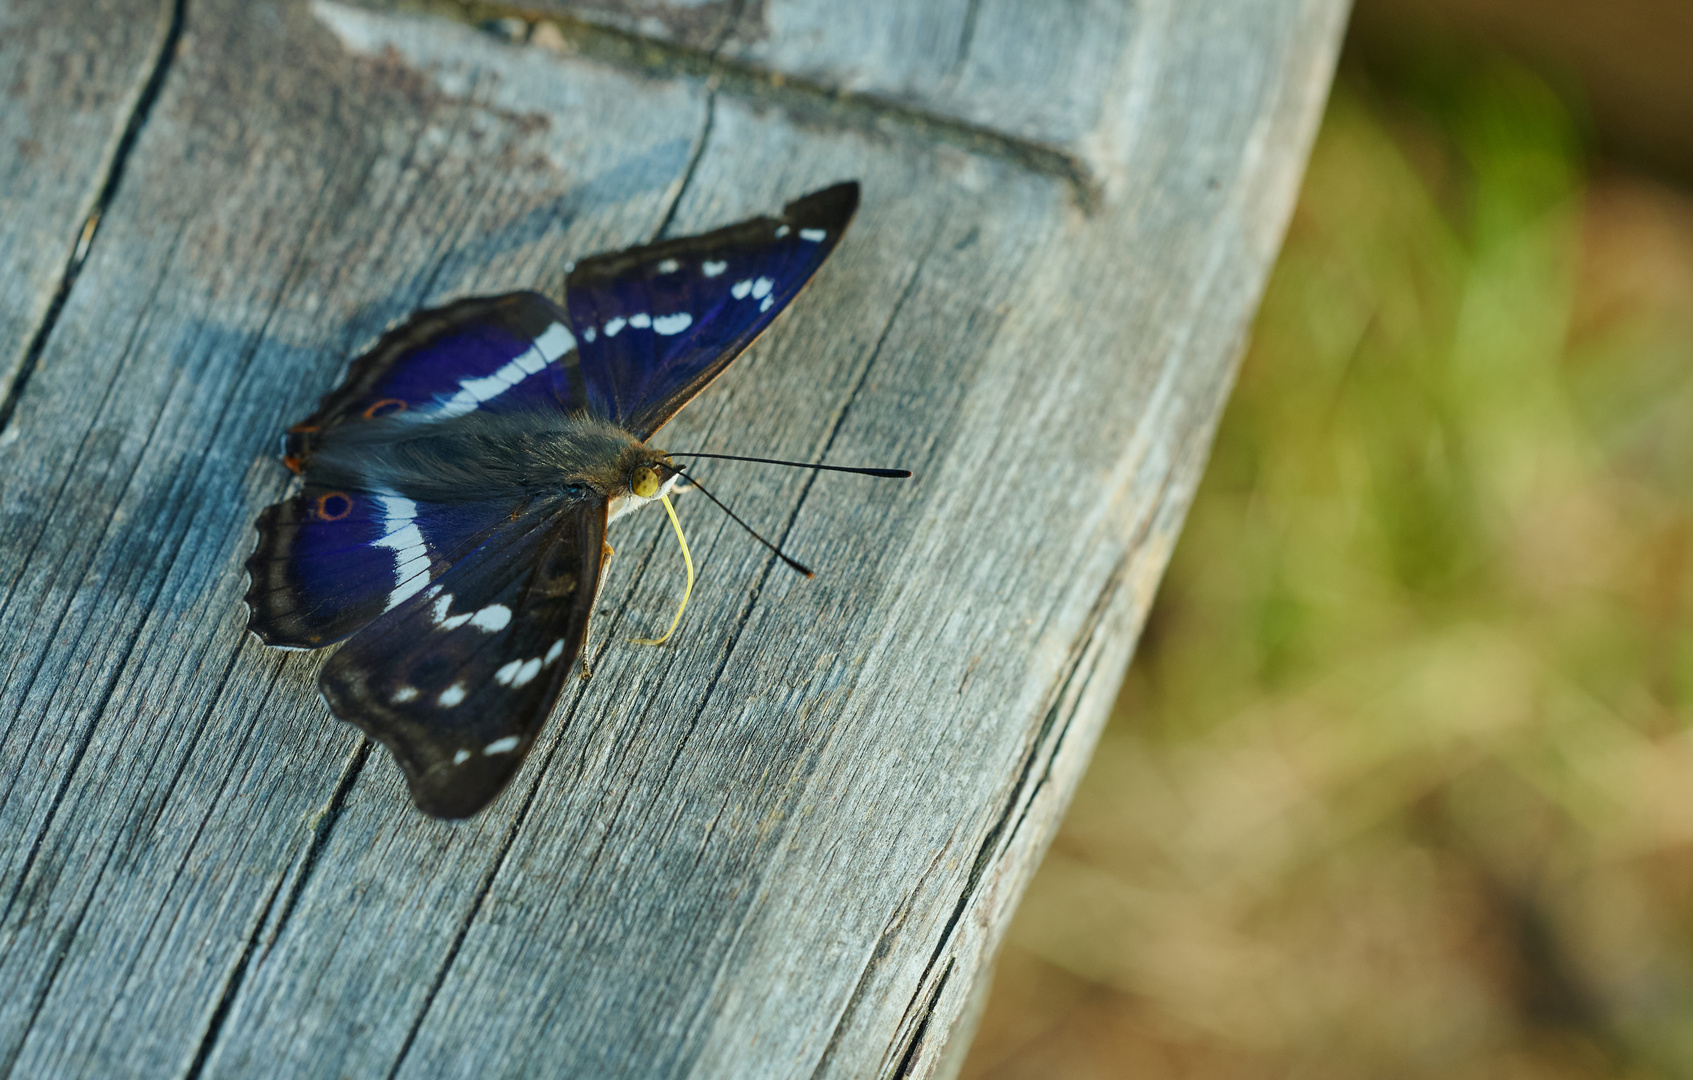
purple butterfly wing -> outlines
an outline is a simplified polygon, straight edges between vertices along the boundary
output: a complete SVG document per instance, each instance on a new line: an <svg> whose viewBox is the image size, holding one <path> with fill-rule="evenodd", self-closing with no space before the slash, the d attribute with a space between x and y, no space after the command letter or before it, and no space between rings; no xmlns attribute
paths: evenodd
<svg viewBox="0 0 1693 1080"><path fill-rule="evenodd" d="M300 472L323 431L334 426L407 412L444 421L475 411L502 413L543 410L569 412L589 407L590 399L578 365L577 345L563 310L539 293L520 292L471 298L416 314L351 363L346 377L309 418L291 428L284 442L285 461Z"/></svg>
<svg viewBox="0 0 1693 1080"><path fill-rule="evenodd" d="M318 648L340 641L429 585L432 580L476 548L492 531L522 511L525 500L512 498L441 504L309 484L298 494L266 508L257 519L258 545L247 561L249 629L268 645L300 649Z"/></svg>
<svg viewBox="0 0 1693 1080"><path fill-rule="evenodd" d="M516 771L554 705L582 645L599 578L606 516L604 500L580 499L539 505L486 538L472 553L364 629L333 656L320 674L319 687L335 715L353 722L390 749L403 770L418 808L433 816L454 819L471 816L492 801Z"/></svg>
<svg viewBox="0 0 1693 1080"><path fill-rule="evenodd" d="M567 305L591 408L645 440L713 379L763 331L812 276L835 247L858 205L858 184L844 183L790 202L780 217L755 219L709 233L596 257L575 266L567 281Z"/></svg>

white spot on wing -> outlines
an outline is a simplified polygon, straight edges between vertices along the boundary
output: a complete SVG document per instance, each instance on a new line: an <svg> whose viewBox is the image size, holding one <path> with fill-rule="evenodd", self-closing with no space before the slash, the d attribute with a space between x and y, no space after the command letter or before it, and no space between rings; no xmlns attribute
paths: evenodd
<svg viewBox="0 0 1693 1080"><path fill-rule="evenodd" d="M544 656L543 661L544 665L549 665L557 660L564 650L565 641L562 638L555 641Z"/></svg>
<svg viewBox="0 0 1693 1080"><path fill-rule="evenodd" d="M472 755L468 750L461 749L456 751L452 759L453 765L460 765L469 760Z"/></svg>
<svg viewBox="0 0 1693 1080"><path fill-rule="evenodd" d="M720 275L727 269L728 265L727 261L716 261L708 260L703 262L701 268L705 277L710 278L714 278Z"/></svg>
<svg viewBox="0 0 1693 1080"><path fill-rule="evenodd" d="M546 366L547 359L538 346L533 346L515 359L507 367L515 365L521 373L519 379L538 372Z"/></svg>
<svg viewBox="0 0 1693 1080"><path fill-rule="evenodd" d="M418 698L419 692L415 687L409 686L402 686L393 694L391 699L394 704L403 704L414 700Z"/></svg>
<svg viewBox="0 0 1693 1080"><path fill-rule="evenodd" d="M515 379L510 380L506 378L508 368L514 368L515 364L508 364L490 375L484 377L461 380L461 390L452 400L456 402L464 395L468 395L474 405L494 398L515 383Z"/></svg>
<svg viewBox="0 0 1693 1080"><path fill-rule="evenodd" d="M441 404L432 415L438 419L451 419L465 414L474 410L479 402L469 391L461 390L451 398Z"/></svg>
<svg viewBox="0 0 1693 1080"><path fill-rule="evenodd" d="M544 357L545 362L550 363L574 349L576 345L574 337L566 327L558 323L552 323L536 340L534 346Z"/></svg>
<svg viewBox="0 0 1693 1080"><path fill-rule="evenodd" d="M525 662L520 659L508 662L496 671L493 677L496 682L502 685L510 685L513 679L523 667Z"/></svg>
<svg viewBox="0 0 1693 1080"><path fill-rule="evenodd" d="M744 280L734 284L731 288L730 293L737 300L746 298L752 289L752 282L749 280Z"/></svg>
<svg viewBox="0 0 1693 1080"><path fill-rule="evenodd" d="M473 617L473 613L466 612L462 614L441 620L439 624L440 628L445 631L452 631L466 624Z"/></svg>
<svg viewBox="0 0 1693 1080"><path fill-rule="evenodd" d="M813 228L806 228L800 230L799 234L800 238L808 242L817 243L823 241L827 236L826 230Z"/></svg>
<svg viewBox="0 0 1693 1080"><path fill-rule="evenodd" d="M604 331L607 337L614 337L626 326L626 320L621 317L615 317L604 325Z"/></svg>
<svg viewBox="0 0 1693 1080"><path fill-rule="evenodd" d="M437 600L432 612L432 616L435 622L440 623L444 622L447 618L453 598L453 594L445 594Z"/></svg>
<svg viewBox="0 0 1693 1080"><path fill-rule="evenodd" d="M767 295L762 301L759 308L760 312L768 311L773 305L773 297Z"/></svg>
<svg viewBox="0 0 1693 1080"><path fill-rule="evenodd" d="M632 328L641 329L645 329L651 327L651 317L646 313L641 313L630 316L629 320L629 324Z"/></svg>
<svg viewBox="0 0 1693 1080"><path fill-rule="evenodd" d="M671 336L682 332L692 325L693 321L691 314L684 312L679 312L670 315L660 316L653 320L652 325L655 332L662 335Z"/></svg>
<svg viewBox="0 0 1693 1080"><path fill-rule="evenodd" d="M504 737L488 744L484 749L485 754L497 754L508 753L516 750L520 743L520 737L514 735Z"/></svg>
<svg viewBox="0 0 1693 1080"><path fill-rule="evenodd" d="M468 694L464 682L459 682L454 684L440 694L438 700L440 706L451 708L462 702Z"/></svg>
<svg viewBox="0 0 1693 1080"><path fill-rule="evenodd" d="M395 572L397 581L406 585L408 597L419 589L426 578L430 560L426 554L420 554L397 567Z"/></svg>
<svg viewBox="0 0 1693 1080"><path fill-rule="evenodd" d="M511 622L512 613L509 608L501 604L491 604L476 612L470 619L470 624L481 630L492 633L502 629Z"/></svg>
<svg viewBox="0 0 1693 1080"><path fill-rule="evenodd" d="M512 684L514 688L523 686L532 681L542 668L542 660L537 656L526 661L512 679Z"/></svg>
<svg viewBox="0 0 1693 1080"><path fill-rule="evenodd" d="M593 343L597 338L597 330L591 326L584 331L584 340L589 343Z"/></svg>
<svg viewBox="0 0 1693 1080"><path fill-rule="evenodd" d="M659 273L664 274L672 273L676 271L680 268L680 264L674 259L666 259L657 264L656 268Z"/></svg>
<svg viewBox="0 0 1693 1080"><path fill-rule="evenodd" d="M575 348L575 339L561 323L551 323L535 340L529 349L486 376L460 380L460 389L437 408L435 415L443 419L453 418L474 410L480 403L493 399L531 375L540 371L548 364Z"/></svg>
<svg viewBox="0 0 1693 1080"><path fill-rule="evenodd" d="M376 496L385 511L384 536L376 541L373 546L389 548L395 554L395 585L390 593L385 610L391 610L429 584L427 572L429 560L425 542L415 523L416 503L400 496Z"/></svg>
<svg viewBox="0 0 1693 1080"><path fill-rule="evenodd" d="M790 231L790 227L785 224L778 226L775 232L775 237L779 239L787 236Z"/></svg>
<svg viewBox="0 0 1693 1080"><path fill-rule="evenodd" d="M768 295L771 291L773 284L772 280L761 276L752 284L751 291L752 296L756 298L762 298Z"/></svg>

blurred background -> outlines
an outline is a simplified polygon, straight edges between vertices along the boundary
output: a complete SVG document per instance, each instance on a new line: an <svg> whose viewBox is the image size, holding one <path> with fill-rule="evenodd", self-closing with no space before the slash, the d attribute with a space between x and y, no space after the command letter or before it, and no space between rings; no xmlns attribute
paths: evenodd
<svg viewBox="0 0 1693 1080"><path fill-rule="evenodd" d="M1693 1077L1693 277L1693 4L1685 0L1360 0L1308 177L1203 485L1093 767L1010 932L965 1078L1032 1078Z"/></svg>

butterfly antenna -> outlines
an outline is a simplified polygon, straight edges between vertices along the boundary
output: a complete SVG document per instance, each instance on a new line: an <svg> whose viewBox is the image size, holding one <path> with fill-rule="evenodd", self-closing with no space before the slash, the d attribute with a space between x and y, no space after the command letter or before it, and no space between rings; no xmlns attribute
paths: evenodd
<svg viewBox="0 0 1693 1080"><path fill-rule="evenodd" d="M910 470L837 466L814 463L797 462L784 460L710 453L667 452L669 456L714 459L759 463L823 471L841 472L883 478L911 478L913 474Z"/></svg>
<svg viewBox="0 0 1693 1080"><path fill-rule="evenodd" d="M734 521L791 567L808 578L815 578L814 572L802 564L787 555L757 532L737 515L724 503L700 484L695 476L688 474L686 478L692 487L697 489L720 508ZM676 474L681 474L686 467L673 467Z"/></svg>

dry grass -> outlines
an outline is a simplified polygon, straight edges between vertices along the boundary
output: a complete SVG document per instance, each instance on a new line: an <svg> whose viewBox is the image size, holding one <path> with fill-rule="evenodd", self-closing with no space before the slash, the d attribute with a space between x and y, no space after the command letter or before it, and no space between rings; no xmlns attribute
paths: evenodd
<svg viewBox="0 0 1693 1080"><path fill-rule="evenodd" d="M987 1017L964 1073L973 1080L1069 1077L1668 1077L1693 1075L1693 589L1693 200L1626 175L1586 175L1575 118L1531 72L1474 58L1427 65L1387 93L1351 76L1338 87L1214 457L1111 725L1065 826L1013 925Z"/></svg>

